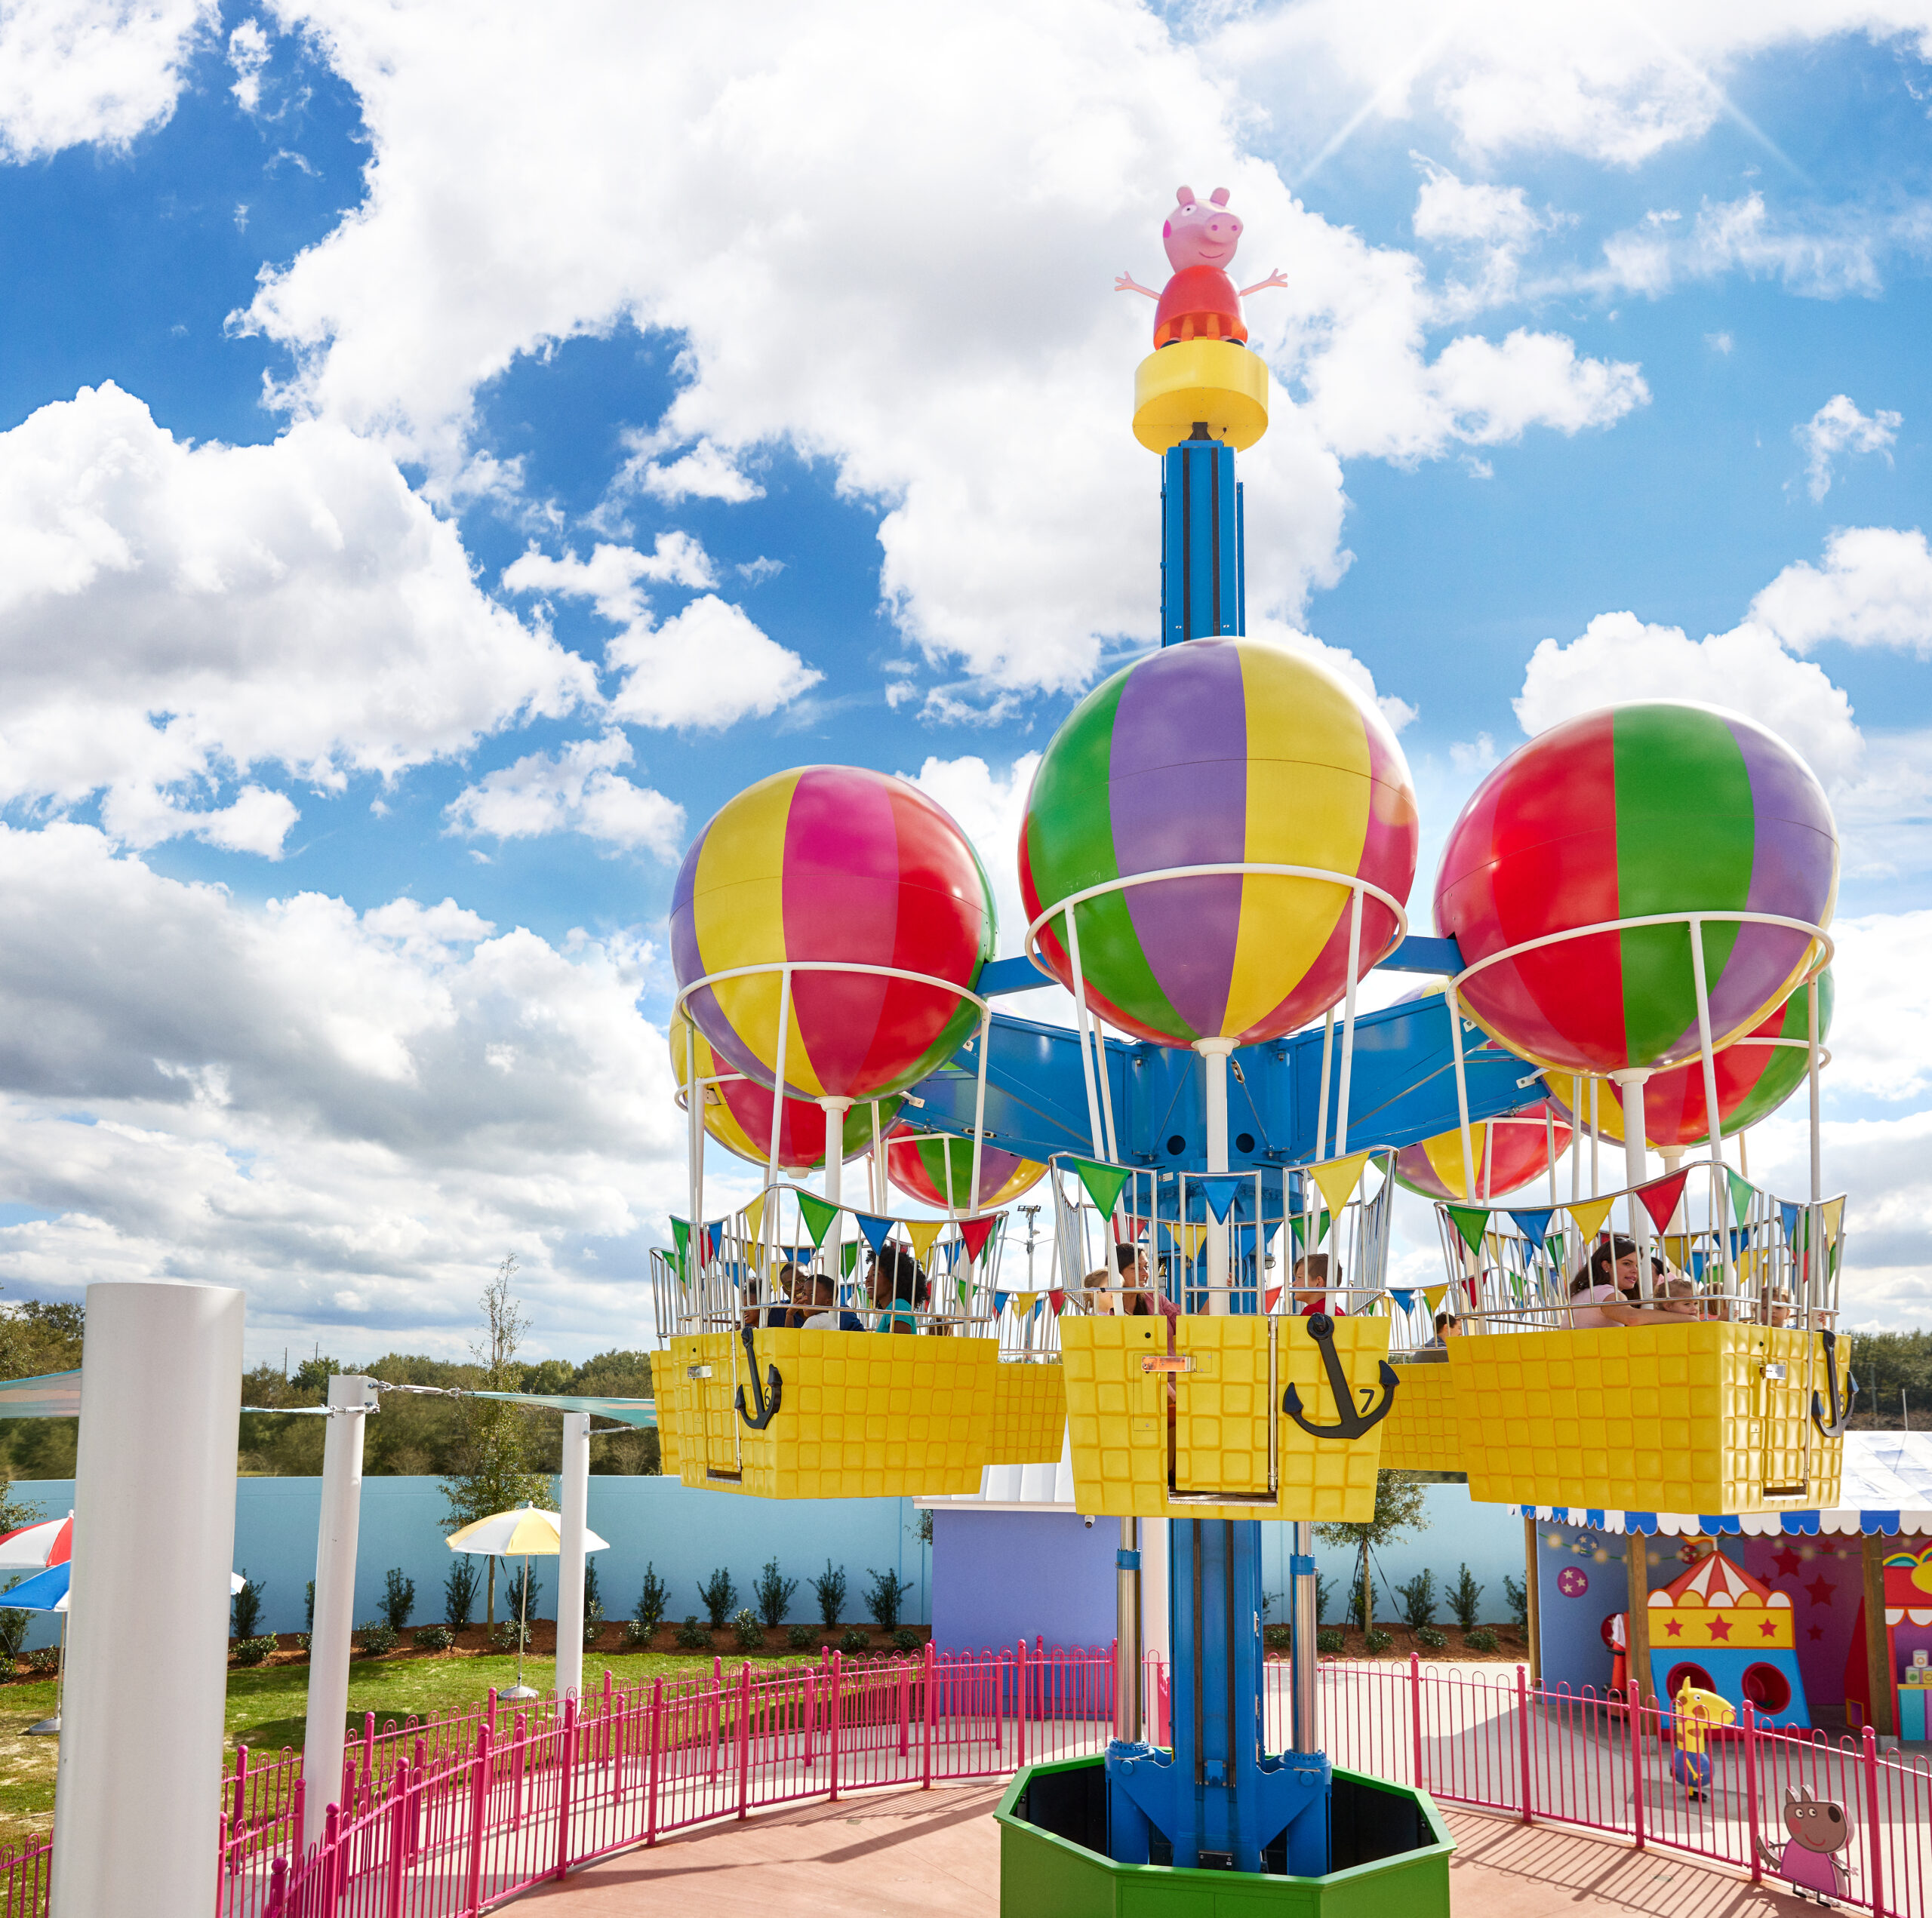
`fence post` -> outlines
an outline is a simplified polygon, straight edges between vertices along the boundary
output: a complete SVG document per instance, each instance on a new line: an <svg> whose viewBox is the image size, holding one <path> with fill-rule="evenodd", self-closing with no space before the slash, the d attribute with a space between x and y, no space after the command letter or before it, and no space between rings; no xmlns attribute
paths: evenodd
<svg viewBox="0 0 1932 1918"><path fill-rule="evenodd" d="M1029 1705L1028 1683L1029 1673L1027 1647L1023 1635L1017 1646L1015 1714L1016 1738L1016 1769L1023 1768L1026 1763L1026 1733Z"/></svg>
<svg viewBox="0 0 1932 1918"><path fill-rule="evenodd" d="M245 1827L245 1791L248 1775L248 1747L245 1744L237 1744L232 1831L236 1837L241 1836Z"/></svg>
<svg viewBox="0 0 1932 1918"><path fill-rule="evenodd" d="M835 1649L832 1654L831 1667L829 1743L829 1785L828 1803L838 1802L842 1686L841 1679L841 1654Z"/></svg>
<svg viewBox="0 0 1932 1918"><path fill-rule="evenodd" d="M479 1730L471 1759L474 1772L471 1797L471 1816L464 1913L480 1913L485 1823L488 1806L492 1738L491 1723L488 1721ZM494 1720L495 1699L494 1689L490 1700L491 1718Z"/></svg>
<svg viewBox="0 0 1932 1918"><path fill-rule="evenodd" d="M319 1909L324 1918L332 1918L337 1908L340 1890L340 1812L339 1806L331 1803L325 1809L320 1858L322 1895Z"/></svg>
<svg viewBox="0 0 1932 1918"><path fill-rule="evenodd" d="M1862 1729L1863 1763L1866 1796L1866 1822L1868 1887L1874 1918L1885 1918L1882 1832L1880 1821L1880 1796L1875 1726L1869 1723Z"/></svg>
<svg viewBox="0 0 1932 1918"><path fill-rule="evenodd" d="M737 1817L741 1821L746 1817L749 1795L751 1701L750 1688L751 1670L748 1660L743 1664L739 1690L739 1707L737 1745L737 1750L738 1794Z"/></svg>
<svg viewBox="0 0 1932 1918"><path fill-rule="evenodd" d="M1750 1855L1750 1880L1753 1884L1762 1883L1762 1867L1758 1849L1761 1836L1758 1771L1758 1729L1755 1708L1747 1698L1742 1707L1746 1796L1749 1806L1748 1833Z"/></svg>
<svg viewBox="0 0 1932 1918"><path fill-rule="evenodd" d="M932 1754L935 1704L934 1689L937 1667L935 1651L929 1637L924 1650L923 1659L921 1787L925 1790L931 1790L932 1774Z"/></svg>
<svg viewBox="0 0 1932 1918"><path fill-rule="evenodd" d="M266 1918L279 1918L285 1908L287 1893L288 1861L285 1855L277 1855L271 1864L270 1884Z"/></svg>
<svg viewBox="0 0 1932 1918"><path fill-rule="evenodd" d="M1632 1769L1632 1797L1634 1846L1638 1851L1646 1849L1645 1812L1642 1762L1641 1688L1640 1685L1626 1690L1626 1716L1630 1733L1629 1742Z"/></svg>
<svg viewBox="0 0 1932 1918"><path fill-rule="evenodd" d="M1534 1823L1530 1725L1528 1694L1524 1667L1520 1663L1515 1668L1519 1735L1519 1763L1521 1772L1521 1821L1527 1825Z"/></svg>
<svg viewBox="0 0 1932 1918"><path fill-rule="evenodd" d="M648 1732L649 1747L647 1756L648 1782L645 1844L651 1847L657 1843L660 1773L660 1754L663 1742L663 1679L660 1677L654 1680Z"/></svg>
<svg viewBox="0 0 1932 1918"><path fill-rule="evenodd" d="M398 1766L392 1775L390 1846L386 1918L401 1918L403 1907L404 1872L408 1828L408 1772L406 1766Z"/></svg>
<svg viewBox="0 0 1932 1918"><path fill-rule="evenodd" d="M294 1781L292 1792L287 1854L292 1869L303 1862L304 1856L303 1838L306 1781L298 1775Z"/></svg>
<svg viewBox="0 0 1932 1918"><path fill-rule="evenodd" d="M578 1723L577 1698L572 1694L565 1699L560 1744L561 1764L558 1798L559 1813L555 1877L561 1880L568 1874L570 1855L570 1833Z"/></svg>
<svg viewBox="0 0 1932 1918"><path fill-rule="evenodd" d="M1419 1654L1412 1649L1410 1655L1408 1674L1411 1712L1412 1784L1417 1789L1426 1789L1423 1760L1423 1747Z"/></svg>

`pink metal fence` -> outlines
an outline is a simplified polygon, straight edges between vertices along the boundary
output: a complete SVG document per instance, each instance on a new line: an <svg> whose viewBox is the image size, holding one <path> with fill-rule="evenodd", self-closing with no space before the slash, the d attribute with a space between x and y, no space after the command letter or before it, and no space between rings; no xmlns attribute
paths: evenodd
<svg viewBox="0 0 1932 1918"><path fill-rule="evenodd" d="M584 1698L511 1712L497 1702L433 1725L365 1726L330 1793L322 1841L302 1856L299 1844L307 1781L291 1754L259 1760L242 1750L224 1790L220 1918L464 1918L578 1864L703 1823L808 1799L1006 1775L1024 1763L1100 1750L1113 1711L1112 1652L1050 1649L1038 1643L1002 1652L848 1664L835 1653L816 1666L730 1672L625 1686L611 1678ZM1841 1902L1890 1918L1932 1918L1932 1777L1923 1761L1881 1752L1870 1732L1856 1741L1765 1727L1748 1708L1739 1727L1710 1738L1708 1776L1686 1784L1669 1712L1647 1706L1632 1720L1620 1698L1531 1686L1521 1667L1425 1667L1325 1661L1318 1683L1324 1746L1336 1764L1426 1788L1439 1800L1619 1835L1770 1877L1785 1840L1780 1812L1788 1786L1845 1806L1854 1827ZM0 1857L0 1918L42 1918L47 1907L48 1846ZM1267 1665L1268 1743L1286 1741L1288 1666ZM1167 1738L1167 1675L1155 1660L1147 1672L1152 1735Z"/></svg>

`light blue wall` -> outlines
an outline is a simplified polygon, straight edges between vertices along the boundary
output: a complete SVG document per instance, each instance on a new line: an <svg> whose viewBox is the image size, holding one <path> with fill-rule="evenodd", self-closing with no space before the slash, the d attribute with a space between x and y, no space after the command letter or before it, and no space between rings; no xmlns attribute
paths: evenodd
<svg viewBox="0 0 1932 1918"><path fill-rule="evenodd" d="M891 1568L911 1585L901 1615L911 1624L930 1620L929 1551L917 1537L918 1514L909 1500L783 1502L694 1490L667 1477L597 1474L589 1479L589 1524L611 1548L595 1555L605 1612L614 1618L631 1613L648 1562L670 1586L670 1618L702 1612L697 1585L718 1566L729 1569L746 1605L761 1565L776 1555L784 1576L799 1580L789 1614L796 1621L817 1616L806 1580L831 1560L848 1572L847 1618L862 1620L869 1569ZM386 1570L398 1566L417 1587L416 1623L442 1618L441 1590L451 1564L444 1497L436 1478L380 1477L363 1481L355 1609L357 1621L375 1618ZM284 1633L304 1629L306 1584L314 1574L321 1481L318 1477L247 1477L237 1482L235 1568L266 1582L261 1629ZM67 1513L73 1502L73 1483L16 1480L9 1495L51 1516ZM540 1615L554 1616L555 1566L538 1564ZM54 1627L37 1623L28 1645L54 1642Z"/></svg>
<svg viewBox="0 0 1932 1918"><path fill-rule="evenodd" d="M1048 1646L1092 1649L1111 1644L1115 1629L1117 1520L1097 1520L1091 1529L1075 1514L975 1511L969 1508L934 1511L933 1641L941 1650L977 1651L1044 1639Z"/></svg>

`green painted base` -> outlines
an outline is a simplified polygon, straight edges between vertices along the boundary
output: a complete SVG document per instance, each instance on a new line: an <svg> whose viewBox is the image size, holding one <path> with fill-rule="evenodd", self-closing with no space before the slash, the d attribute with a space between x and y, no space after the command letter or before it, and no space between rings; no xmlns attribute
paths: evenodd
<svg viewBox="0 0 1932 1918"><path fill-rule="evenodd" d="M1105 1759L1097 1757L1027 1767L1017 1775L995 1814L1001 1827L1001 1918L1449 1918L1451 1835L1428 1794L1336 1768L1331 1820L1336 1869L1317 1879L1115 1863L1096 1847L1105 1844Z"/></svg>

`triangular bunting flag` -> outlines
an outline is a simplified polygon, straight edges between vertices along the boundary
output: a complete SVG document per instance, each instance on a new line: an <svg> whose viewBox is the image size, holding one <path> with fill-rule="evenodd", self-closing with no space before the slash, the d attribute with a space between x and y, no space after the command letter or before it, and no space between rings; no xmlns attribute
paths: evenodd
<svg viewBox="0 0 1932 1918"><path fill-rule="evenodd" d="M1325 1210L1320 1216L1315 1228L1313 1243L1318 1247L1327 1236L1331 1222L1331 1216ZM1290 1222L1296 1247L1298 1252L1303 1246L1306 1220L1302 1215L1292 1216Z"/></svg>
<svg viewBox="0 0 1932 1918"><path fill-rule="evenodd" d="M985 1249L999 1222L999 1214L959 1221L958 1227L959 1236L970 1258L977 1260Z"/></svg>
<svg viewBox="0 0 1932 1918"><path fill-rule="evenodd" d="M860 1231L869 1247L875 1254L881 1249L893 1228L891 1219L857 1213L854 1216Z"/></svg>
<svg viewBox="0 0 1932 1918"><path fill-rule="evenodd" d="M1029 1292L1011 1295L1016 1315L1024 1317L1034 1311L1040 1296L1038 1292Z"/></svg>
<svg viewBox="0 0 1932 1918"><path fill-rule="evenodd" d="M1442 1301L1449 1289L1446 1285L1423 1289L1423 1296L1432 1314L1440 1309Z"/></svg>
<svg viewBox="0 0 1932 1918"><path fill-rule="evenodd" d="M748 1244L756 1244L761 1240L765 1200L765 1195L761 1193L744 1209L745 1229L744 1236Z"/></svg>
<svg viewBox="0 0 1932 1918"><path fill-rule="evenodd" d="M719 1256L722 1242L723 1224L721 1221L712 1222L704 1228L705 1256L707 1261L715 1261Z"/></svg>
<svg viewBox="0 0 1932 1918"><path fill-rule="evenodd" d="M856 1269L860 1253L860 1244L856 1240L844 1242L841 1247L841 1275L849 1279Z"/></svg>
<svg viewBox="0 0 1932 1918"><path fill-rule="evenodd" d="M1797 1243L1799 1220L1803 1209L1797 1202L1777 1201L1784 1234L1788 1244L1795 1246Z"/></svg>
<svg viewBox="0 0 1932 1918"><path fill-rule="evenodd" d="M1331 1213L1340 1212L1353 1195L1371 1153L1364 1151L1308 1169Z"/></svg>
<svg viewBox="0 0 1932 1918"><path fill-rule="evenodd" d="M994 1304L995 1316L1004 1311L1006 1305L1012 1295L1002 1292L995 1291L994 1296Z"/></svg>
<svg viewBox="0 0 1932 1918"><path fill-rule="evenodd" d="M688 1256L691 1229L688 1222L674 1216L670 1220L674 1241L676 1270L681 1278L688 1272Z"/></svg>
<svg viewBox="0 0 1932 1918"><path fill-rule="evenodd" d="M1398 1289L1391 1291L1390 1296L1399 1308L1405 1312L1413 1309L1416 1293L1413 1289Z"/></svg>
<svg viewBox="0 0 1932 1918"><path fill-rule="evenodd" d="M1680 1271L1688 1271L1690 1257L1693 1235L1687 1234L1667 1234L1663 1240L1666 1258Z"/></svg>
<svg viewBox="0 0 1932 1918"><path fill-rule="evenodd" d="M1690 1274L1694 1281L1701 1284L1704 1278L1707 1261L1707 1255L1701 1250L1693 1250L1690 1253L1688 1268Z"/></svg>
<svg viewBox="0 0 1932 1918"><path fill-rule="evenodd" d="M1444 1210L1472 1253L1481 1256L1484 1235L1490 1215L1489 1209L1466 1206L1445 1206Z"/></svg>
<svg viewBox="0 0 1932 1918"><path fill-rule="evenodd" d="M1565 1235L1561 1230L1546 1233L1543 1243L1544 1249L1553 1265L1560 1270L1564 1263L1565 1254Z"/></svg>
<svg viewBox="0 0 1932 1918"><path fill-rule="evenodd" d="M1065 1302L1065 1294L1063 1290L1055 1289L1048 1292L1047 1296L1051 1311L1056 1317L1062 1312Z"/></svg>
<svg viewBox="0 0 1932 1918"><path fill-rule="evenodd" d="M1131 1173L1128 1169L1098 1162L1076 1159L1071 1161L1097 1210L1103 1216L1111 1215Z"/></svg>
<svg viewBox="0 0 1932 1918"><path fill-rule="evenodd" d="M1841 1196L1824 1203L1822 1208L1824 1239L1828 1250L1835 1250L1842 1232L1845 1198Z"/></svg>
<svg viewBox="0 0 1932 1918"><path fill-rule="evenodd" d="M1555 1210L1552 1208L1512 1210L1509 1214L1524 1238L1532 1246L1540 1247L1544 1243Z"/></svg>
<svg viewBox="0 0 1932 1918"><path fill-rule="evenodd" d="M908 1222L906 1228L917 1262L922 1266L928 1265L932 1249L945 1225L943 1220Z"/></svg>
<svg viewBox="0 0 1932 1918"><path fill-rule="evenodd" d="M1241 1176L1229 1174L1198 1176L1192 1182L1217 1222L1226 1222L1243 1179Z"/></svg>
<svg viewBox="0 0 1932 1918"><path fill-rule="evenodd" d="M1586 1240L1593 1238L1601 1231L1612 1209L1614 1200L1609 1197L1571 1201L1566 1209Z"/></svg>
<svg viewBox="0 0 1932 1918"><path fill-rule="evenodd" d="M1635 1194L1659 1233L1665 1231L1675 1212L1690 1172L1686 1168L1636 1188Z"/></svg>
<svg viewBox="0 0 1932 1918"><path fill-rule="evenodd" d="M801 1216L811 1237L814 1250L821 1243L837 1215L840 1208L830 1202L804 1193L796 1194Z"/></svg>
<svg viewBox="0 0 1932 1918"><path fill-rule="evenodd" d="M1729 1194L1735 1222L1740 1227L1744 1224L1755 1195L1755 1188L1740 1173L1727 1169Z"/></svg>

